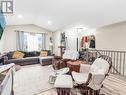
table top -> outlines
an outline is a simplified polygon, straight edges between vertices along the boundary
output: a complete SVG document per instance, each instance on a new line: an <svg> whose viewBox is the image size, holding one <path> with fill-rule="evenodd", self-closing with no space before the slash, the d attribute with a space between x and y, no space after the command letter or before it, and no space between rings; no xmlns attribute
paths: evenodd
<svg viewBox="0 0 126 95"><path fill-rule="evenodd" d="M88 62L84 61L76 60L78 61L68 61L67 64L74 65L86 64Z"/></svg>

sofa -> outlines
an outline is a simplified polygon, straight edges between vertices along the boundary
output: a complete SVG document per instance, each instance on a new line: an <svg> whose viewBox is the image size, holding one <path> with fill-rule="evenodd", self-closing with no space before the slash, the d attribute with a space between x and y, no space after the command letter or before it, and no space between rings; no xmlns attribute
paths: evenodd
<svg viewBox="0 0 126 95"><path fill-rule="evenodd" d="M23 58L13 59L12 57L15 51L10 51L12 52L8 52L4 57L4 64L7 64L14 63L18 65L22 65L21 66L25 65L38 64L39 62L39 60L40 52L36 51L29 52L19 51L23 53L24 53L24 57ZM43 50L48 52L48 56L51 56L51 54L50 50Z"/></svg>

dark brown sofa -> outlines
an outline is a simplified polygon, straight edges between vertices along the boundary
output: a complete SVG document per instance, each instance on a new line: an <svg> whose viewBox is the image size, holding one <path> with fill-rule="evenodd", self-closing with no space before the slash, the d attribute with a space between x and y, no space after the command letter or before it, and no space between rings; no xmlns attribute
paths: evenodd
<svg viewBox="0 0 126 95"><path fill-rule="evenodd" d="M13 63L20 65L24 65L37 64L39 63L39 58L40 52L35 51L29 52L19 51L25 54L24 57L25 58L15 59L12 58L14 51L11 52L8 52L4 57L4 64L8 64ZM48 51L48 55L52 55L51 54L49 50L45 50Z"/></svg>

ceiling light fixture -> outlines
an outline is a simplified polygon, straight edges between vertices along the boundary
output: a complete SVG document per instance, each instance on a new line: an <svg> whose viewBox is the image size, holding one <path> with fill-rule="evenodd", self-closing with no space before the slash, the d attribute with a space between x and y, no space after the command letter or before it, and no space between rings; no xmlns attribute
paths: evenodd
<svg viewBox="0 0 126 95"><path fill-rule="evenodd" d="M16 16L20 19L24 17L21 15Z"/></svg>
<svg viewBox="0 0 126 95"><path fill-rule="evenodd" d="M52 21L48 21L48 25L52 25Z"/></svg>

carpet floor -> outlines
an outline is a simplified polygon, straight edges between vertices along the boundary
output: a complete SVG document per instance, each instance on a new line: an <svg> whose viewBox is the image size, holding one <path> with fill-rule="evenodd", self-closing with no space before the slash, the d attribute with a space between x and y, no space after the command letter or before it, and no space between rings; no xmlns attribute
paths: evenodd
<svg viewBox="0 0 126 95"><path fill-rule="evenodd" d="M15 73L14 80L14 91L15 95L32 95L48 90L54 87L52 86L54 85L49 84L48 79L49 81L49 75L53 70L52 66L42 66L38 64L36 65L22 66L20 70Z"/></svg>
<svg viewBox="0 0 126 95"><path fill-rule="evenodd" d="M23 66L20 70L15 73L14 82L14 89L15 95L57 95L56 91L53 86L54 85L49 84L49 81L48 83L50 73L54 70L53 69L51 65L49 66L42 66L38 64L38 65ZM126 95L126 77L122 77L117 75L111 74L104 80L104 83L103 81L104 86L101 90L101 94L104 95ZM77 89L72 89L71 94L72 95L81 95Z"/></svg>
<svg viewBox="0 0 126 95"><path fill-rule="evenodd" d="M101 88L101 92L100 95L126 95L126 77L123 77L118 75L110 74L104 81L103 83L104 85L102 89ZM57 95L56 90L55 89L51 89L42 93L36 95ZM72 89L71 94L72 95L81 95L79 91L76 89Z"/></svg>

